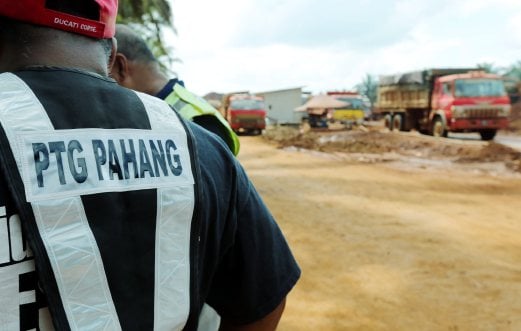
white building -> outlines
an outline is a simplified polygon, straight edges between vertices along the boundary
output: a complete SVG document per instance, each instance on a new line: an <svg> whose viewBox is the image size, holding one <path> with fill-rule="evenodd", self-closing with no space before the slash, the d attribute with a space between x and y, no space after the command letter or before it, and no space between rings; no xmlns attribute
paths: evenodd
<svg viewBox="0 0 521 331"><path fill-rule="evenodd" d="M267 112L267 117L270 124L280 124L284 125L301 124L302 116L306 113L302 112L296 112L295 109L302 104L302 87L296 87L287 89L263 92L255 93L255 95L264 97L264 99Z"/></svg>

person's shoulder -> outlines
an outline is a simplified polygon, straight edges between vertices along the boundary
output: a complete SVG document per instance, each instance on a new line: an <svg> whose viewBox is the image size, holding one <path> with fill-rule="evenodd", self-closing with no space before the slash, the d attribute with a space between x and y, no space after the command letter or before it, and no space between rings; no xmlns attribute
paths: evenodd
<svg viewBox="0 0 521 331"><path fill-rule="evenodd" d="M200 163L204 167L213 164L216 166L220 165L227 166L233 166L235 158L223 140L218 136L192 121L187 120L178 114L174 115L183 123L188 133L192 138L192 148ZM176 113L169 104L159 98L135 91L142 101L149 106L167 109L174 114Z"/></svg>
<svg viewBox="0 0 521 331"><path fill-rule="evenodd" d="M215 134L192 122L187 121L186 123L192 132L194 144L193 148L198 159L202 169L206 169L213 172L219 173L224 179L237 173L241 167L237 159L223 140Z"/></svg>
<svg viewBox="0 0 521 331"><path fill-rule="evenodd" d="M135 90L128 89L121 86L120 87L122 88L133 92L142 100L153 105L163 107L168 106L166 107L171 108L171 106L163 100L157 97Z"/></svg>
<svg viewBox="0 0 521 331"><path fill-rule="evenodd" d="M211 154L214 156L229 158L234 158L225 142L221 138L215 134L211 132L194 122L190 121L185 121L188 128L192 133L195 143L198 152L202 152Z"/></svg>

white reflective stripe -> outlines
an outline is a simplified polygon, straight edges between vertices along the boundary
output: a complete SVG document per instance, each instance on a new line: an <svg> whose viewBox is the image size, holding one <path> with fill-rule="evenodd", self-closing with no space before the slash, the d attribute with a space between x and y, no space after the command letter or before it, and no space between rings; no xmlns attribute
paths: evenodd
<svg viewBox="0 0 521 331"><path fill-rule="evenodd" d="M69 324L72 330L121 330L118 319L108 286L99 250L88 224L80 197L68 198L70 199L50 200L32 204L34 215L53 270ZM19 169L21 169L21 148L16 142L16 135L20 132L53 130L53 127L41 103L23 81L11 74L1 74L0 79L0 117L8 138ZM28 180L21 173L24 183Z"/></svg>
<svg viewBox="0 0 521 331"><path fill-rule="evenodd" d="M46 246L48 256L54 271L66 314L72 330L121 330L115 308L111 296L99 250L87 220L80 197L65 199L44 201L32 204L40 234Z"/></svg>
<svg viewBox="0 0 521 331"><path fill-rule="evenodd" d="M156 226L155 271L154 320L154 331L182 330L188 318L190 306L190 247L191 221L193 216L195 196L193 184L169 188L158 189L157 219ZM155 98L151 98L142 94L138 94L145 105L152 129L157 130L175 129L185 131L177 116L169 106ZM185 134L179 145L180 150L185 148L188 156L188 148L187 135ZM190 164L188 169L184 166L183 171L190 171L192 182L194 182Z"/></svg>
<svg viewBox="0 0 521 331"><path fill-rule="evenodd" d="M174 110L167 104L163 101L159 99L142 93L136 92L138 96L144 104L149 118L150 124L153 130L174 130L184 132L185 130L183 125L180 121Z"/></svg>
<svg viewBox="0 0 521 331"><path fill-rule="evenodd" d="M204 304L199 317L198 331L218 331L220 324L220 317L218 313L210 306L208 304Z"/></svg>
<svg viewBox="0 0 521 331"><path fill-rule="evenodd" d="M194 207L194 185L169 189L158 189L158 217L156 231L155 283L155 313L154 330L160 331L167 330L181 330L186 323L188 317L190 304L190 237L191 223Z"/></svg>
<svg viewBox="0 0 521 331"><path fill-rule="evenodd" d="M9 73L0 74L0 119L12 149L16 142L15 133L25 131L35 131L52 129L52 125L48 116L43 107L30 88L19 78L13 74ZM13 150L16 163L21 174L21 168L20 155Z"/></svg>

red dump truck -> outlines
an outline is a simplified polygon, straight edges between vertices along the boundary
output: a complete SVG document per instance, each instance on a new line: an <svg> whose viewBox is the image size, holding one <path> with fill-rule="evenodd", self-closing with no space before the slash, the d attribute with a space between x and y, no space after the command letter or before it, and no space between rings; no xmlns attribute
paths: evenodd
<svg viewBox="0 0 521 331"><path fill-rule="evenodd" d="M384 116L386 126L391 130L407 131L414 129L423 133L446 138L448 132L478 132L483 140L492 140L499 129L507 128L509 124L509 117L511 108L510 101L501 76L486 73L475 69L463 68L461 69L432 69L390 76L381 76L379 80L378 95L376 110L379 114Z"/></svg>
<svg viewBox="0 0 521 331"><path fill-rule="evenodd" d="M232 93L224 96L220 111L230 124L231 128L236 132L244 132L254 134L261 134L266 126L266 116L267 112L265 108L264 98L247 93Z"/></svg>

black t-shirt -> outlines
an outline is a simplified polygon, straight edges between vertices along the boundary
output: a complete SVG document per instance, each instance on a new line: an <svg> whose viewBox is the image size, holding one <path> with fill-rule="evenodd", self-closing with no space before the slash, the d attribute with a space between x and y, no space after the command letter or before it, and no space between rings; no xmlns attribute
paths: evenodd
<svg viewBox="0 0 521 331"><path fill-rule="evenodd" d="M223 125L216 116L207 114L194 116L191 120L207 130L215 134L225 141L228 146L234 146L235 144L227 128L223 126ZM167 84L162 88L160 92L155 95L164 101L169 95L173 93L174 86L178 84L185 87L184 82L175 78L169 80Z"/></svg>
<svg viewBox="0 0 521 331"><path fill-rule="evenodd" d="M201 195L195 211L201 221L192 225L192 247L190 255L191 270L190 313L186 329L194 329L200 309L204 303L211 305L222 317L241 323L249 323L262 317L274 309L294 286L300 275L300 270L278 226L240 164L221 140L195 124L187 122L187 126L194 136L193 147L199 165L198 182ZM100 128L128 128L149 129L142 103L132 91L120 87L110 79L75 70L42 68L21 71L14 73L26 82L48 113L53 126L57 129ZM34 295L24 300L11 300L20 314L20 330L37 328L39 316L44 316L45 297L39 294L32 254L26 245L20 221L3 178L0 178L0 285L18 280L18 296L30 292ZM146 303L152 296L154 260L144 255L134 269L125 264L112 266L105 262L109 284L123 329L140 329L135 325L150 326L153 322L153 307L147 311L140 302L128 303L128 291L135 289L135 296ZM100 220L100 230L92 229L97 236L111 236L110 226L120 226L137 214L155 218L155 189L90 195L81 197L86 211ZM124 255L142 255L140 243L129 239L129 243L119 242L99 249L109 251L114 260ZM110 281L112 276L121 280L120 268L127 268L128 273L141 269L139 277L131 277L122 284ZM155 239L152 230L133 235L145 242ZM121 293L125 293L126 298L119 298Z"/></svg>

